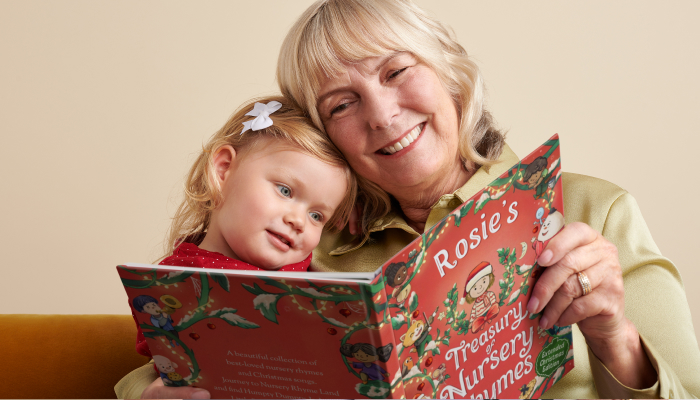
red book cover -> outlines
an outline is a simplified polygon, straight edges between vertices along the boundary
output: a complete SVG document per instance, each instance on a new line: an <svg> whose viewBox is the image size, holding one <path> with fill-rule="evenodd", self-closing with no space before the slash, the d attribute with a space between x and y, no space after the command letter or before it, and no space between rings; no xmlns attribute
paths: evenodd
<svg viewBox="0 0 700 400"><path fill-rule="evenodd" d="M531 289L542 268L536 264L536 259L554 234L562 228L564 223L558 135L555 135L542 146L526 157L388 261L383 267L393 328L402 370L394 373L391 382L402 381L408 398L526 398L539 397L574 366L571 327L557 327L544 331L538 328L539 315L530 315L526 309Z"/></svg>
<svg viewBox="0 0 700 400"><path fill-rule="evenodd" d="M539 315L529 315L525 309L531 288L542 269L534 262L548 241L563 225L558 139L556 135L389 260L374 273L327 273L218 270L136 264L116 267L165 385L196 386L209 390L214 398L538 398L573 367L571 327L558 327L545 331L538 329Z"/></svg>

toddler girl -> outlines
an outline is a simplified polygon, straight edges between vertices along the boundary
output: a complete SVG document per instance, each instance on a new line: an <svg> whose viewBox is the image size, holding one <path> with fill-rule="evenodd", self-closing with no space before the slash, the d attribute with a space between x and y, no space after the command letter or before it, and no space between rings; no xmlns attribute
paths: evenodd
<svg viewBox="0 0 700 400"><path fill-rule="evenodd" d="M166 242L167 255L160 265L255 270L308 271L310 267L311 253L318 243L323 230L344 226L347 221L357 193L356 178L340 153L326 137L308 122L302 113L283 97L271 97L244 104L208 142L190 170L185 186L185 197L176 212ZM136 348L141 355L152 356L139 328Z"/></svg>

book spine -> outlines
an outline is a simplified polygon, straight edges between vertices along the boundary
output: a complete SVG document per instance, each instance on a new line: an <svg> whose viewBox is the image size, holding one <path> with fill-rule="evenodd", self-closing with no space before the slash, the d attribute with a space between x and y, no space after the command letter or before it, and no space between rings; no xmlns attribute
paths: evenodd
<svg viewBox="0 0 700 400"><path fill-rule="evenodd" d="M389 311L387 294L385 288L383 273L379 273L370 284L361 285L363 292L364 301L369 305L372 305L372 312L368 320L368 326L372 329L376 329L376 333L373 337L376 341L373 345L377 348L388 354L385 364L386 371L388 375L387 379L390 384L390 393L387 393L386 398L393 398L397 399L406 398L403 383L401 377L401 369L400 360L397 351L395 337L391 322L391 317Z"/></svg>

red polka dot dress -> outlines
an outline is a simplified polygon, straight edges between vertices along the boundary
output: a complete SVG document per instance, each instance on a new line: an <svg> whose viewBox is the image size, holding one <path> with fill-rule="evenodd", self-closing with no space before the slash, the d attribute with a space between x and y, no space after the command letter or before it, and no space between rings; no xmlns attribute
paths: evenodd
<svg viewBox="0 0 700 400"><path fill-rule="evenodd" d="M265 270L242 261L230 258L220 253L204 250L191 243L181 243L175 250L172 255L163 260L160 265L180 266L202 268L213 268L231 270ZM137 329L136 351L140 354L148 357L152 357L144 336L134 315L134 311L132 306L132 314L136 323ZM286 265L276 271L310 271L311 254L304 260L297 263Z"/></svg>

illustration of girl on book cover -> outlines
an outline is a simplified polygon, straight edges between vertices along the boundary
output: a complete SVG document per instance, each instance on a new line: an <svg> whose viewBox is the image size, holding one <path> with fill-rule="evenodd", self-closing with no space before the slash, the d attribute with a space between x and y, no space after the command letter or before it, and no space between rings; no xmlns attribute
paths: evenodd
<svg viewBox="0 0 700 400"><path fill-rule="evenodd" d="M471 330L474 334L482 329L496 317L499 311L498 300L494 292L488 290L493 284L495 280L492 265L485 261L478 264L470 273L467 279L463 300L470 304L474 303L472 307L470 316Z"/></svg>
<svg viewBox="0 0 700 400"><path fill-rule="evenodd" d="M374 362L378 360L384 362L388 361L394 346L390 343L382 347L377 348L370 344L366 343L360 343L352 344L346 343L341 346L340 351L345 357L354 358L361 362L353 362L352 367L360 370L360 378L365 385L369 380L382 381L390 375L382 367Z"/></svg>

